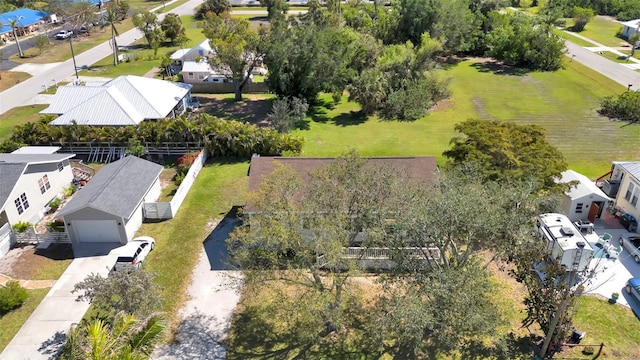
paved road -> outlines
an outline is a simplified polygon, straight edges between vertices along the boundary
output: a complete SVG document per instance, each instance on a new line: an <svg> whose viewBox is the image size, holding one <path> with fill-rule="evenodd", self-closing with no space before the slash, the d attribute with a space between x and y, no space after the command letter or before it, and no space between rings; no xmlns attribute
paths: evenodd
<svg viewBox="0 0 640 360"><path fill-rule="evenodd" d="M620 64L605 58L573 43L567 41L566 45L569 52L568 56L569 56L573 59L568 61L577 61L613 80L617 82L626 88L630 84L632 84L632 89L640 90L640 73L632 70Z"/></svg>
<svg viewBox="0 0 640 360"><path fill-rule="evenodd" d="M0 94L0 114L1 114L15 107L21 106L26 103L40 92L43 84L51 84L51 79L66 79L74 74L73 60L69 59L44 73L33 77L1 93ZM99 45L76 56L77 67L88 66L113 53L112 52L109 40ZM121 46L128 45L141 38L142 34L135 28L122 34L117 39L117 43ZM192 0L170 11L179 15L184 15L193 14L195 7L203 2L203 0ZM164 15L159 15L160 20L164 19Z"/></svg>

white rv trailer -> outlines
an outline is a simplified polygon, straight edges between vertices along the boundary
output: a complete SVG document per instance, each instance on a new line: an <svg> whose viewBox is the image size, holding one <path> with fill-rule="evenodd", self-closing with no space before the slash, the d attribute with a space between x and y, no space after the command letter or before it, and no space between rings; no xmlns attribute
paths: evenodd
<svg viewBox="0 0 640 360"><path fill-rule="evenodd" d="M562 265L568 271L583 271L588 268L590 262L593 257L594 250L582 234L564 214L548 213L537 216L537 230L538 234L542 239L547 241L547 249L550 253L550 258Z"/></svg>

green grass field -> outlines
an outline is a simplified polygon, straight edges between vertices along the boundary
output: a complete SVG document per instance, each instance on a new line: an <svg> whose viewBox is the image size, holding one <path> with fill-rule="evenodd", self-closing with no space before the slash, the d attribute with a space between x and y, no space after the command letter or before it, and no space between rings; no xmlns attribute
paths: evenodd
<svg viewBox="0 0 640 360"><path fill-rule="evenodd" d="M595 46L595 45L576 36L572 35L574 33L570 32L566 32L556 28L552 28L552 31L559 36L577 45L584 47L590 47Z"/></svg>
<svg viewBox="0 0 640 360"><path fill-rule="evenodd" d="M596 177L609 170L611 160L638 158L640 151L636 145L640 135L640 128L608 120L597 115L596 111L603 97L621 92L623 87L575 62L567 62L567 69L553 73L533 72L523 75L496 75L493 67L469 61L464 61L445 72L451 79L452 97L441 104L429 115L414 122L383 121L375 117L367 119L359 117L357 104L343 101L332 109L321 108L319 114L309 121L310 130L300 130L293 132L305 138L303 156L334 156L354 147L364 156L420 155L437 156L442 163L441 153L448 148L450 139L455 136L454 125L469 118L495 119L543 126L547 131L548 140L560 149L566 157L572 169L591 177ZM330 102L329 96L324 96L323 101ZM593 141L592 134L597 134L597 141Z"/></svg>
<svg viewBox="0 0 640 360"><path fill-rule="evenodd" d="M40 289L36 290L28 290L29 296L24 304L19 308L1 316L0 317L0 351L1 353L11 340L20 329L24 323L49 291L49 289Z"/></svg>
<svg viewBox="0 0 640 360"><path fill-rule="evenodd" d="M604 17L596 16L588 23L583 31L579 33L581 35L606 46L617 47L626 42L625 40L617 37L616 34L622 29L623 25ZM569 26L573 24L573 19L568 19L567 23Z"/></svg>
<svg viewBox="0 0 640 360"><path fill-rule="evenodd" d="M24 123L37 121L41 116L37 113L47 107L46 105L29 105L12 109L0 115L0 142L7 140L11 135L13 128L17 125L24 124Z"/></svg>

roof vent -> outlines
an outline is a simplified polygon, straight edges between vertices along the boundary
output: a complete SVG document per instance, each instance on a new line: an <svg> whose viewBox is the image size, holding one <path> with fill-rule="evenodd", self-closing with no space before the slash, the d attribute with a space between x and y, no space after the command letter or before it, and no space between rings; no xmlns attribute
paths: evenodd
<svg viewBox="0 0 640 360"><path fill-rule="evenodd" d="M572 236L574 235L574 231L569 227L562 227L560 230L561 233L566 236Z"/></svg>

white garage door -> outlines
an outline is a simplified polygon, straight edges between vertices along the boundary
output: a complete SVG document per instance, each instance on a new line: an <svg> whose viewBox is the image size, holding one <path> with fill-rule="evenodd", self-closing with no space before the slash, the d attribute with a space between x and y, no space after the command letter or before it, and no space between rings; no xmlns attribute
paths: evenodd
<svg viewBox="0 0 640 360"><path fill-rule="evenodd" d="M74 229L77 241L82 242L120 242L120 235L118 231L117 222L113 220L77 220L72 222L72 226Z"/></svg>

